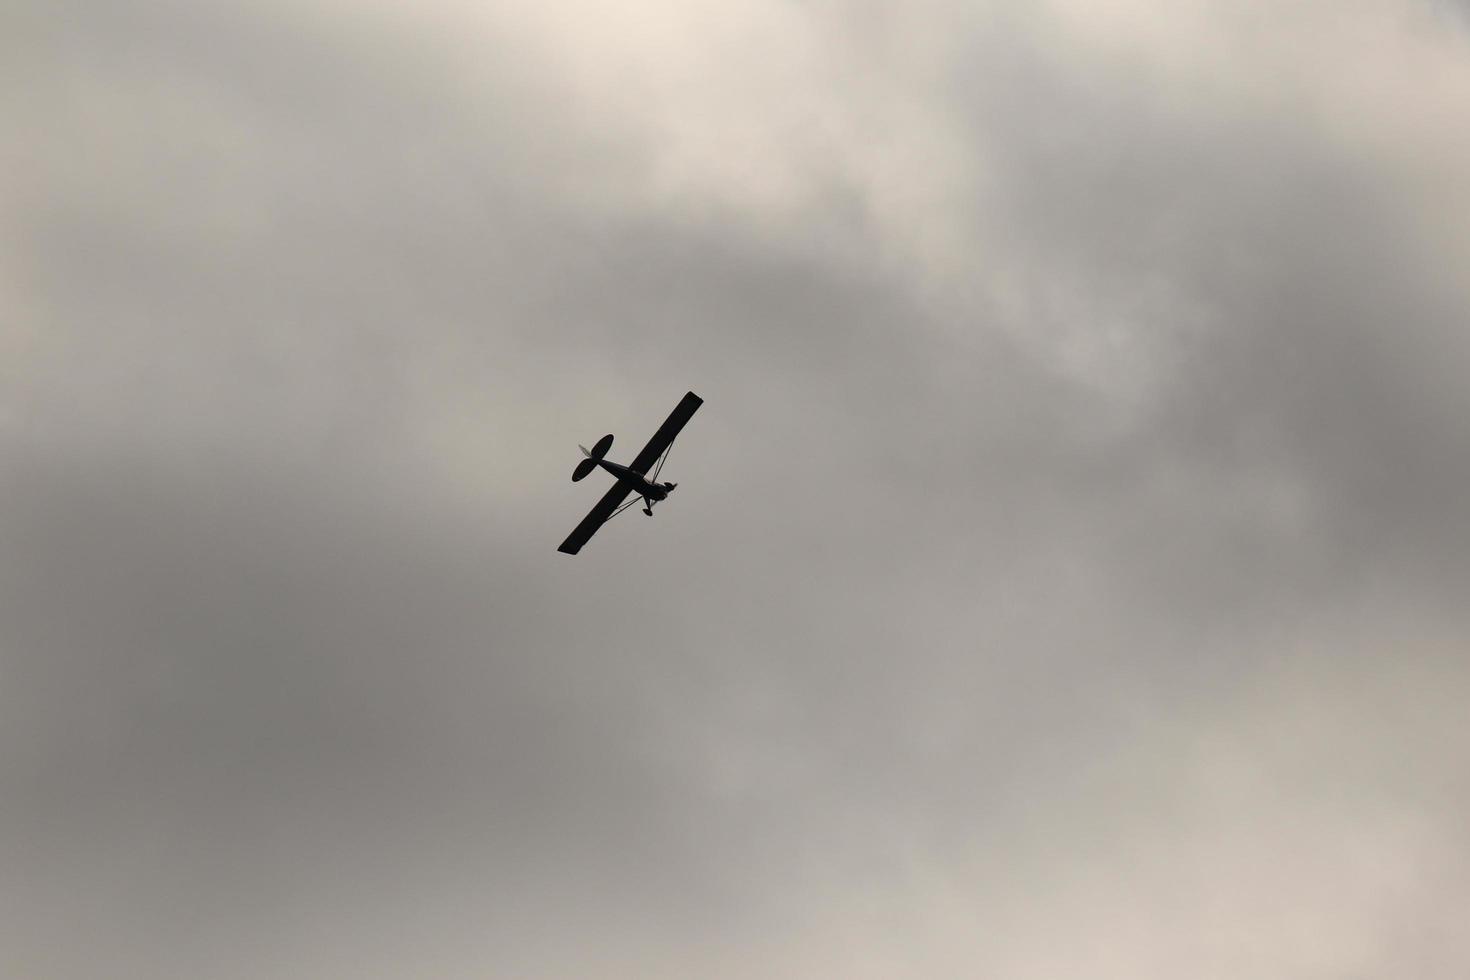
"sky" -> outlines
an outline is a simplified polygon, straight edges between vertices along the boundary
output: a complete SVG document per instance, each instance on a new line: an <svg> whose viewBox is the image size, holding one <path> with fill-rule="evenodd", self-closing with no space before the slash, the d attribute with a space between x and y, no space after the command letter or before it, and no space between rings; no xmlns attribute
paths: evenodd
<svg viewBox="0 0 1470 980"><path fill-rule="evenodd" d="M18 0L0 21L0 786L0 975L45 978L849 978L1450 980L1470 963L1470 611L1470 233L1470 8L1443 0L1052 0L508 2ZM627 461L687 389L705 397L664 471L680 488L650 519L630 510L572 559L554 550L605 486L569 481L578 446L614 432L612 458Z"/></svg>

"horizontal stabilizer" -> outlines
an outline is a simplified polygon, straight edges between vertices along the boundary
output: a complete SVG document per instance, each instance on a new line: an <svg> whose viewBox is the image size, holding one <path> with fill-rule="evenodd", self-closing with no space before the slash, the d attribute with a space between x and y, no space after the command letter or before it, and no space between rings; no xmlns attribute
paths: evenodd
<svg viewBox="0 0 1470 980"><path fill-rule="evenodd" d="M583 479L597 468L597 459L590 456L577 464L572 477L573 483Z"/></svg>

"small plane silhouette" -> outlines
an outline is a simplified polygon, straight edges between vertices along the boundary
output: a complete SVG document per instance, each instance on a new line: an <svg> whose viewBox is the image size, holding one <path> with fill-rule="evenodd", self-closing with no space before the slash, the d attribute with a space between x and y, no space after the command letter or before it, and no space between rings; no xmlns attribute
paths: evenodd
<svg viewBox="0 0 1470 980"><path fill-rule="evenodd" d="M673 411L631 463L625 466L604 458L615 438L610 434L601 437L591 450L579 445L585 458L576 466L572 476L574 482L582 480L598 467L613 475L617 481L559 547L557 551L575 555L600 527L639 499L644 500L644 514L651 516L654 503L665 499L678 485L670 482L658 483L658 477L675 437L704 401L692 391L687 393ZM636 497L623 503L630 493L637 493ZM651 466L654 473L648 475Z"/></svg>

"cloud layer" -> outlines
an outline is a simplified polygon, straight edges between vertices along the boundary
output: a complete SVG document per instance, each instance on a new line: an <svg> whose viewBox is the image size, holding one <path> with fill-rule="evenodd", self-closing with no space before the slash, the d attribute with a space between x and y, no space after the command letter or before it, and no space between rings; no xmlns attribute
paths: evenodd
<svg viewBox="0 0 1470 980"><path fill-rule="evenodd" d="M1464 658L1470 566L1467 289L1470 48L1461 10L1425 2L1024 4L416 4L95 4L23 4L7 36L0 208L0 774L9 790L0 829L0 973L52 977L587 977L1445 977L1470 957ZM653 518L622 516L573 561L552 550L596 495L568 481L577 445L611 430L625 459L687 388L707 398L669 464L682 489Z"/></svg>

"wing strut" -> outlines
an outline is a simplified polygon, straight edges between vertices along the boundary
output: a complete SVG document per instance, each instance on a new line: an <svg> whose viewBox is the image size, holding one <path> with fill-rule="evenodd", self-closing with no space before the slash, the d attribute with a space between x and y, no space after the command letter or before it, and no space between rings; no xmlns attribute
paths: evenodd
<svg viewBox="0 0 1470 980"><path fill-rule="evenodd" d="M614 511L603 523L607 523L636 503L640 502L643 498L640 496L633 496Z"/></svg>
<svg viewBox="0 0 1470 980"><path fill-rule="evenodd" d="M671 453L673 443L672 439L669 445L661 456L655 468L650 482L657 483L658 477L663 466ZM673 438L677 440L677 435Z"/></svg>

